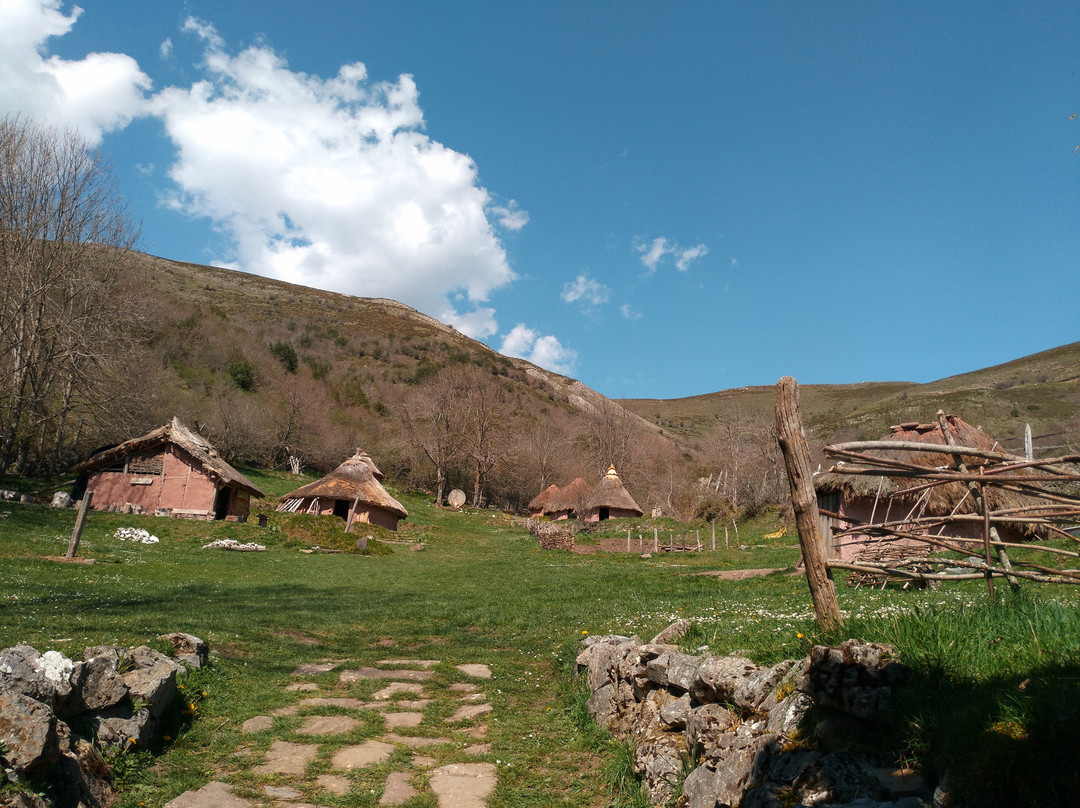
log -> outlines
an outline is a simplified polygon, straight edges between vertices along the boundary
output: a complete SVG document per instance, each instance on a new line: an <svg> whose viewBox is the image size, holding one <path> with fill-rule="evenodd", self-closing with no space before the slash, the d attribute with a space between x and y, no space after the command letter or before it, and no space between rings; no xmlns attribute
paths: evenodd
<svg viewBox="0 0 1080 808"><path fill-rule="evenodd" d="M798 385L794 378L785 375L777 384L776 420L778 440L785 461L807 580L814 606L817 625L823 630L830 630L843 625L831 572L826 563L823 545L818 529L818 516L816 496L813 485L810 455L802 423Z"/></svg>

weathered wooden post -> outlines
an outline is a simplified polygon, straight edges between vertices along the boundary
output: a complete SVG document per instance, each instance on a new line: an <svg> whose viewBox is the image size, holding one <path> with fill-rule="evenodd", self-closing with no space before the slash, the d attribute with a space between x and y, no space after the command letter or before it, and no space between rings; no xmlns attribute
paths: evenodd
<svg viewBox="0 0 1080 808"><path fill-rule="evenodd" d="M94 493L86 490L80 503L73 532L66 553L65 558L72 559L75 557L84 525L91 502Z"/></svg>
<svg viewBox="0 0 1080 808"><path fill-rule="evenodd" d="M843 625L831 572L825 560L822 542L818 528L818 514L816 496L813 486L810 456L801 418L798 384L794 378L785 375L777 384L776 420L778 441L783 454L788 475L794 512L810 591L819 628L827 630Z"/></svg>

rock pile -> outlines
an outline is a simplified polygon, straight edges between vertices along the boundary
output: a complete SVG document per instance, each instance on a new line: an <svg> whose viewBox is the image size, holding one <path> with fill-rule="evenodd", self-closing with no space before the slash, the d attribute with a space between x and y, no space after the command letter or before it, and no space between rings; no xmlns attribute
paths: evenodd
<svg viewBox="0 0 1080 808"><path fill-rule="evenodd" d="M0 652L0 783L48 783L52 790L45 796L20 795L14 805L98 808L109 804L112 798L109 767L98 751L109 747L124 750L145 748L151 741L162 717L177 693L177 674L183 670L182 662L193 667L206 663L207 643L188 634L163 635L174 644L177 660L145 646L131 650L109 645L86 648L81 661L74 661L54 650L43 654L23 643Z"/></svg>
<svg viewBox="0 0 1080 808"><path fill-rule="evenodd" d="M850 640L836 647L815 646L808 657L765 668L741 656L699 656L682 653L671 643L686 627L680 621L646 644L637 638L614 635L586 638L576 663L579 674L586 676L591 696L587 706L597 722L634 746L634 767L653 806L671 799L683 782L678 808L779 808L783 806L920 806L929 794L917 773L872 768L858 753L859 742L879 731L891 715L893 690L909 672L894 660L891 647Z"/></svg>

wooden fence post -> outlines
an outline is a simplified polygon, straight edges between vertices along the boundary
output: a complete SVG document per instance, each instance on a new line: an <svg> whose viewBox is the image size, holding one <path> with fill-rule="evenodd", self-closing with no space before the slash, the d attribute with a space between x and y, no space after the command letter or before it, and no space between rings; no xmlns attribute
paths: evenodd
<svg viewBox="0 0 1080 808"><path fill-rule="evenodd" d="M824 631L843 625L831 572L826 563L821 539L818 528L818 513L816 495L813 487L810 455L802 423L798 385L794 378L785 375L777 384L776 420L778 440L785 462L807 578L818 626Z"/></svg>
<svg viewBox="0 0 1080 808"><path fill-rule="evenodd" d="M93 491L85 491L79 507L74 528L65 557L72 560L76 554L82 532L93 495Z"/></svg>

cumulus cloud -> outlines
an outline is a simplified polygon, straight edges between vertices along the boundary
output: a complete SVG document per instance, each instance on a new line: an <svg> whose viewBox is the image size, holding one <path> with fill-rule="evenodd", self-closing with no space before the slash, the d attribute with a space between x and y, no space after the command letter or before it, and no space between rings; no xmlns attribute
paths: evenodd
<svg viewBox="0 0 1080 808"><path fill-rule="evenodd" d="M520 229L529 217L514 204L493 207L487 190L478 184L477 166L470 159L423 134L424 122L413 77L401 74L396 81L370 82L363 63L346 64L330 79L291 70L285 60L267 45L258 44L233 55L211 24L190 18L183 29L203 40L205 78L188 88L170 87L157 94L151 104L178 152L168 175L177 187L168 204L187 215L207 218L232 237L236 255L226 257L250 272L345 293L398 299L450 323L472 337L488 337L498 332L494 309L482 305L492 292L516 278L488 217L488 210L507 229Z"/></svg>
<svg viewBox="0 0 1080 808"><path fill-rule="evenodd" d="M611 289L584 273L578 275L575 280L564 285L560 296L563 301L569 303L580 302L591 305L600 305L608 301Z"/></svg>
<svg viewBox="0 0 1080 808"><path fill-rule="evenodd" d="M642 253L641 261L650 274L655 273L658 267L665 258L670 257L674 258L676 269L681 272L685 272L693 261L705 255L709 252L707 245L701 244L688 248L669 242L665 237L656 237L651 242L641 241L634 244L635 250Z"/></svg>
<svg viewBox="0 0 1080 808"><path fill-rule="evenodd" d="M562 345L556 337L551 335L540 336L537 332L520 322L504 338L499 352L507 356L522 358L550 371L566 375L572 372L577 360L577 352Z"/></svg>
<svg viewBox="0 0 1080 808"><path fill-rule="evenodd" d="M100 143L103 134L123 128L144 109L145 94L151 87L151 81L130 56L113 53L93 53L80 60L65 60L56 56L44 57L48 40L68 33L83 11L76 5L68 16L63 13L61 0L3 0L0 4L0 112L21 114L61 128L74 127L93 145Z"/></svg>
<svg viewBox="0 0 1080 808"><path fill-rule="evenodd" d="M623 304L620 308L620 312L624 319L631 321L639 320L643 317L643 313L635 309L629 304Z"/></svg>

